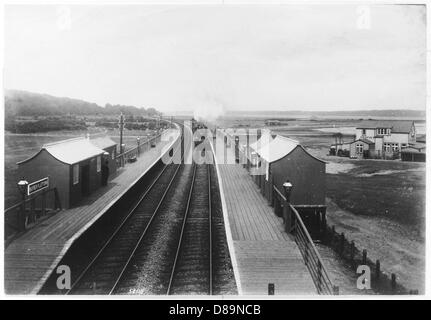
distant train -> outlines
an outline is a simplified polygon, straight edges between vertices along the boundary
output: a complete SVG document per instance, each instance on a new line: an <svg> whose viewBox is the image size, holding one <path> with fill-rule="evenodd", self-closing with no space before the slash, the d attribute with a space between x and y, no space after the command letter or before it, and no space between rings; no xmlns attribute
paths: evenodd
<svg viewBox="0 0 431 320"><path fill-rule="evenodd" d="M198 121L193 118L191 121L192 123L192 131L194 132L199 129L205 129L208 127L202 122Z"/></svg>

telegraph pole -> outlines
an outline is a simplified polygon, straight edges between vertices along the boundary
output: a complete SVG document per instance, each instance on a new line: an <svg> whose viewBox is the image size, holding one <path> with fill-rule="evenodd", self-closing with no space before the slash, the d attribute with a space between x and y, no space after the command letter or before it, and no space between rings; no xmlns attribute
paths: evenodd
<svg viewBox="0 0 431 320"><path fill-rule="evenodd" d="M122 112L120 115L119 123L120 135L120 154L122 154L124 150L123 149L123 135L124 121L124 117Z"/></svg>

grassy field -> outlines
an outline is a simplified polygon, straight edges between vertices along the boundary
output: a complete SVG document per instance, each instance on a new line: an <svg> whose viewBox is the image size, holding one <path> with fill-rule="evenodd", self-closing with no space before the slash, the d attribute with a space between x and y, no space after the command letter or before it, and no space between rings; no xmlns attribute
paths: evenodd
<svg viewBox="0 0 431 320"><path fill-rule="evenodd" d="M35 134L15 134L5 133L5 150L4 154L5 176L4 182L5 184L5 192L4 199L5 209L19 202L21 198L15 183L21 179L18 172L17 162L24 160L30 157L40 150L41 146L44 144L76 137L85 136L89 131L90 134L100 132L100 130L95 129L88 131L60 131ZM124 130L123 140L126 145L126 150L136 146L136 138L140 137L142 141L153 135L153 131ZM119 144L120 139L118 130L108 130L106 134Z"/></svg>
<svg viewBox="0 0 431 320"><path fill-rule="evenodd" d="M424 283L425 251L425 163L418 163L384 160L359 160L332 156L328 155L330 144L334 143L333 133L342 131L345 141L353 141L352 130L360 120L338 119L301 119L288 121L288 125L267 127L275 133L288 136L300 142L310 153L327 162L326 169L327 216L329 224L334 225L339 232L344 232L349 240L354 240L360 248L367 249L371 258L381 260L383 270L396 273L398 281L409 288L423 290ZM264 119L259 118L245 119L224 119L223 126L265 128ZM418 133L424 133L425 125L420 123Z"/></svg>

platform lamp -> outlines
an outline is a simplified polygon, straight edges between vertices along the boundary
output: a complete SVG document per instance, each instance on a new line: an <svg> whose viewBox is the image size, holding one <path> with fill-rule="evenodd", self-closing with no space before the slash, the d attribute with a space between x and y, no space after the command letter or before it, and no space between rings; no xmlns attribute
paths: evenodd
<svg viewBox="0 0 431 320"><path fill-rule="evenodd" d="M291 192L293 188L293 184L288 180L282 184L283 187L287 203L288 202L290 202L290 200Z"/></svg>
<svg viewBox="0 0 431 320"><path fill-rule="evenodd" d="M19 220L19 226L20 230L25 230L25 201L26 197L27 187L29 183L23 177L17 184L18 189L22 196L22 203L20 211Z"/></svg>
<svg viewBox="0 0 431 320"><path fill-rule="evenodd" d="M139 156L140 152L140 139L141 138L137 137L137 153Z"/></svg>

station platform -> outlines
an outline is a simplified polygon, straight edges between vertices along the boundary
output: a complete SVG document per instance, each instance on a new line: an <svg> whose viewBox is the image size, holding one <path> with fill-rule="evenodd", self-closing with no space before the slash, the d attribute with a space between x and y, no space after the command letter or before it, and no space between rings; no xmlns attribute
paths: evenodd
<svg viewBox="0 0 431 320"><path fill-rule="evenodd" d="M229 164L217 163L217 168L228 242L239 294L248 295L268 295L268 283L274 283L276 295L316 295L317 291L297 245L293 239L283 230L282 219L275 215L272 208L260 192L258 187L253 181L247 170L239 164ZM234 159L234 144L227 148L227 158Z"/></svg>
<svg viewBox="0 0 431 320"><path fill-rule="evenodd" d="M136 162L127 164L123 167L118 169L114 176L110 178L108 185L97 190L88 197L79 205L71 209L63 210L43 221L17 238L5 249L4 266L4 285L6 294L37 294L49 276L76 239L98 219L152 167L161 157L164 151L169 149L180 136L180 130L173 130L165 134L155 147L148 150L141 154Z"/></svg>

